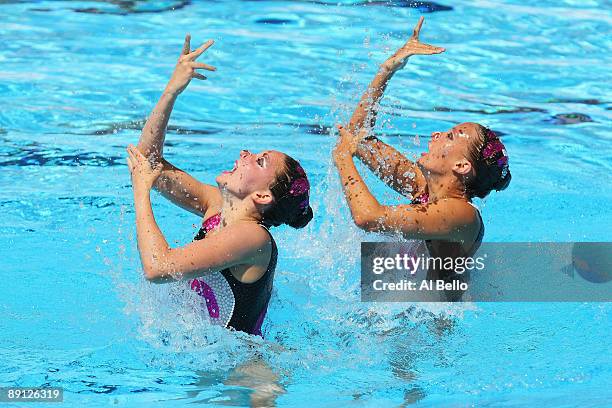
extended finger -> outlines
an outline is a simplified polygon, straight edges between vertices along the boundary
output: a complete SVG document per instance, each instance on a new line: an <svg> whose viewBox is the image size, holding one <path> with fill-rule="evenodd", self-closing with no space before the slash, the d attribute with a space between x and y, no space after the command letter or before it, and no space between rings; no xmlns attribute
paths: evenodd
<svg viewBox="0 0 612 408"><path fill-rule="evenodd" d="M196 72L195 71L192 75L192 77L198 79L203 80L207 80L207 77L203 75Z"/></svg>
<svg viewBox="0 0 612 408"><path fill-rule="evenodd" d="M133 151L135 156L141 161L147 160L147 158L136 146L132 145L130 145L132 150Z"/></svg>
<svg viewBox="0 0 612 408"><path fill-rule="evenodd" d="M190 41L191 37L189 33L187 33L185 39L181 55L186 55L190 53Z"/></svg>
<svg viewBox="0 0 612 408"><path fill-rule="evenodd" d="M196 68L204 69L210 71L216 71L216 67L204 63L196 62L191 62L190 65L191 67Z"/></svg>
<svg viewBox="0 0 612 408"><path fill-rule="evenodd" d="M129 144L126 149L129 154L133 156L134 154L134 146L131 144Z"/></svg>
<svg viewBox="0 0 612 408"><path fill-rule="evenodd" d="M424 21L424 17L422 16L421 16L415 27L413 31L412 37L416 39L418 39L420 32L422 26Z"/></svg>
<svg viewBox="0 0 612 408"><path fill-rule="evenodd" d="M441 47L429 46L427 50L433 54L437 54L441 53L445 51L445 48Z"/></svg>
<svg viewBox="0 0 612 408"><path fill-rule="evenodd" d="M437 54L441 53L445 51L445 48L441 47L434 46L426 44L422 44L426 46L426 48L425 48L429 53L433 54Z"/></svg>
<svg viewBox="0 0 612 408"><path fill-rule="evenodd" d="M132 171L134 167L132 162L130 158L131 157L127 157L127 165L130 172L132 172Z"/></svg>
<svg viewBox="0 0 612 408"><path fill-rule="evenodd" d="M137 157L133 147L134 146L130 145L127 147L127 151L129 156L132 160L133 164L135 164L139 163L139 157Z"/></svg>
<svg viewBox="0 0 612 408"><path fill-rule="evenodd" d="M130 144L129 143L128 148L133 154L135 156L139 158L144 158L144 156L137 147L132 144Z"/></svg>
<svg viewBox="0 0 612 408"><path fill-rule="evenodd" d="M209 40L197 49L189 54L192 60L195 59L200 56L200 55L214 44L214 40Z"/></svg>

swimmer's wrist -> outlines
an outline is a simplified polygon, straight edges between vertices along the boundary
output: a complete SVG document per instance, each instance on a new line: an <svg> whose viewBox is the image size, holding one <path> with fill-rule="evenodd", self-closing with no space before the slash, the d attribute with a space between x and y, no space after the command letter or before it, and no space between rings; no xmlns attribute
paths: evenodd
<svg viewBox="0 0 612 408"><path fill-rule="evenodd" d="M378 142L379 140L375 135L371 134L370 134L358 140L356 151L357 149L358 151L360 147L363 148L369 149L370 148ZM357 150L356 153L357 155Z"/></svg>
<svg viewBox="0 0 612 408"><path fill-rule="evenodd" d="M382 73L389 74L387 73L392 73L396 70L393 69L393 63L389 61L385 61L384 63L380 65L380 67L379 71Z"/></svg>
<svg viewBox="0 0 612 408"><path fill-rule="evenodd" d="M181 94L186 87L182 87L180 83L177 84L175 80L171 78L166 85L163 94L166 95L176 98L177 96Z"/></svg>
<svg viewBox="0 0 612 408"><path fill-rule="evenodd" d="M166 97L175 98L179 96L182 91L175 89L171 87L166 87L163 92L162 95L162 97Z"/></svg>
<svg viewBox="0 0 612 408"><path fill-rule="evenodd" d="M398 62L393 59L389 59L381 64L380 67L380 71L387 74L393 74L399 70L402 66L404 64L402 64Z"/></svg>
<svg viewBox="0 0 612 408"><path fill-rule="evenodd" d="M389 73L393 74L399 70L404 66L406 61L409 57L410 56L406 56L399 61L395 58L391 58L384 62L380 67L380 71L384 73Z"/></svg>
<svg viewBox="0 0 612 408"><path fill-rule="evenodd" d="M134 183L133 186L133 190L135 195L144 195L149 196L152 189L152 186L149 187L148 185L141 183Z"/></svg>

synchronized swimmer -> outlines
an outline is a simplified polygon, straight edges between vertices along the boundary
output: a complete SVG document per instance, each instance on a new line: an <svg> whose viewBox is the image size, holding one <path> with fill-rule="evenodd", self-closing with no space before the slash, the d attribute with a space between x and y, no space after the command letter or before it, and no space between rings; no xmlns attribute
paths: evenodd
<svg viewBox="0 0 612 408"><path fill-rule="evenodd" d="M423 240L430 255L436 257L469 257L479 248L484 234L484 225L479 210L471 203L474 197L484 198L493 190L504 190L511 180L506 149L494 132L477 123L462 123L447 131L433 132L427 151L415 163L371 133L376 121L378 104L391 77L405 66L409 57L416 55L431 55L445 52L443 48L421 43L418 39L423 22L422 16L408 41L382 64L379 71L367 89L347 126L338 126L339 140L333 154L348 205L355 223L358 227L370 232L399 232L407 239ZM391 206L383 205L373 196L357 170L353 161L354 156L360 159L384 182L400 194L410 197L411 204ZM438 268L431 268L427 271L427 279L450 281L467 279L465 275L461 275ZM452 291L446 294L448 300L458 300L462 292Z"/></svg>
<svg viewBox="0 0 612 408"><path fill-rule="evenodd" d="M205 301L206 312L213 323L259 336L270 298L278 251L269 227L286 224L298 229L304 227L314 217L309 202L310 185L305 172L297 161L282 152L269 150L256 154L243 150L231 169L216 176L216 186L203 183L168 162L162 155L167 124L175 101L192 79L207 79L197 69L215 71L214 67L195 60L213 44L211 40L192 52L188 34L173 75L147 121L137 147L128 145L128 162L134 193L138 247L145 275L149 281L161 283L185 280ZM353 219L361 229L376 232L401 232L405 238L423 240L433 256L467 256L476 251L485 232L480 212L472 203L473 197L484 197L492 190L504 190L511 180L506 150L494 132L476 123L462 123L445 132L433 132L428 151L415 163L373 135L372 130L376 120L378 104L391 77L404 67L410 56L438 54L445 50L419 42L419 34L423 21L421 17L408 42L384 63L367 90L347 126L338 126L340 136L333 155ZM180 207L203 218L202 227L192 243L177 248L170 248L153 215L150 198L152 187ZM356 169L353 157L359 158L379 177L400 194L410 197L411 204L392 206L381 205L371 193ZM457 278L434 269L428 271L428 276L449 280ZM448 294L449 301L459 299L460 293Z"/></svg>
<svg viewBox="0 0 612 408"><path fill-rule="evenodd" d="M256 154L245 150L241 151L231 170L224 171L216 177L216 186L203 183L167 161L162 154L167 125L175 100L193 79L207 79L195 69L214 71L214 67L195 60L214 43L210 40L194 51L190 50L190 38L187 34L180 57L170 80L144 127L137 147L128 146L128 164L132 179L135 205L138 248L145 275L149 281L160 283L187 280L191 288L203 297L211 323L261 336L261 328L271 295L278 250L269 228L283 224L298 228L305 227L314 216L309 203L309 182L305 172L298 162L284 153L268 150ZM156 221L151 207L150 192L152 187L178 206L203 218L202 227L192 242L182 247L170 248Z"/></svg>

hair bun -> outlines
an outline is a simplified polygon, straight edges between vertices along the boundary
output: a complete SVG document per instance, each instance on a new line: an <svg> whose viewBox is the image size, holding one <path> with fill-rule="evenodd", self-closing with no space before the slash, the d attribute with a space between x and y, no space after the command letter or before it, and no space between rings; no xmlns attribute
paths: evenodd
<svg viewBox="0 0 612 408"><path fill-rule="evenodd" d="M494 187L496 191L501 191L506 189L510 183L512 177L509 169L507 169L506 172L505 176L501 177L498 181Z"/></svg>
<svg viewBox="0 0 612 408"><path fill-rule="evenodd" d="M293 219L289 222L286 224L293 228L298 229L305 227L312 219L313 217L313 212L312 207L308 206L307 211L299 214Z"/></svg>

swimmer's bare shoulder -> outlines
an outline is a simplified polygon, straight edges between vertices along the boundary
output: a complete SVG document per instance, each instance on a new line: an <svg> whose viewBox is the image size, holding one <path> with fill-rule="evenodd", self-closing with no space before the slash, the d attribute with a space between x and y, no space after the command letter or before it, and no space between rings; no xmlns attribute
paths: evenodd
<svg viewBox="0 0 612 408"><path fill-rule="evenodd" d="M237 268L245 271L249 268L256 267L254 273L265 272L269 262L272 249L271 236L258 224L245 222L232 224L213 231L202 240L196 240L178 248L169 248L161 255L142 263L147 280L158 283L176 280L186 280L191 279L228 268ZM241 280L255 277L249 277L235 276Z"/></svg>
<svg viewBox="0 0 612 408"><path fill-rule="evenodd" d="M480 219L475 208L463 199L447 198L430 203L425 205L425 217L421 218L421 232L424 236L421 238L432 239L442 239L455 242L471 242L475 240L480 229Z"/></svg>
<svg viewBox="0 0 612 408"><path fill-rule="evenodd" d="M381 206L381 213L377 220L371 224L370 231L392 231L401 232L406 239L442 240L461 242L467 242L475 239L480 228L480 219L475 208L463 199L447 198L424 204L417 204L390 206Z"/></svg>

